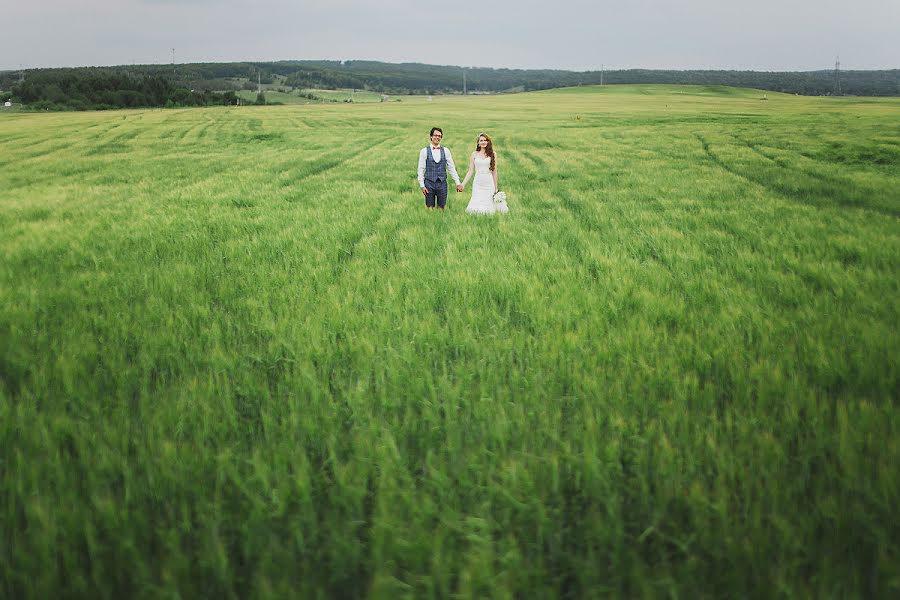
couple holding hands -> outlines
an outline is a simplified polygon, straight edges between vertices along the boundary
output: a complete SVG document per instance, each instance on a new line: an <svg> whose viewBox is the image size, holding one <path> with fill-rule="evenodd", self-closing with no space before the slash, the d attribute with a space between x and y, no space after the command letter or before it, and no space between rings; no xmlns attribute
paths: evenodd
<svg viewBox="0 0 900 600"><path fill-rule="evenodd" d="M470 156L469 170L461 183L450 150L441 145L443 134L441 128L433 127L430 133L430 144L420 151L418 166L418 179L421 190L425 198L426 207L445 209L447 200L447 173L448 169L456 185L457 192L462 192L474 172L471 200L466 209L466 214L493 214L497 212L506 213L508 209L504 201L499 199L495 203L495 194L499 191L496 158L491 139L486 133L479 134L475 150Z"/></svg>

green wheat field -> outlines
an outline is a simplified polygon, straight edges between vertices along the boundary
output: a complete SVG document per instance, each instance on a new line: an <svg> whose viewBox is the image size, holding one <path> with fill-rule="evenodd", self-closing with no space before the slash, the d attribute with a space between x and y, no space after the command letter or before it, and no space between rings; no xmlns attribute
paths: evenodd
<svg viewBox="0 0 900 600"><path fill-rule="evenodd" d="M900 595L900 302L900 99L803 98L726 87L605 86L490 97L438 97L396 102L0 115L0 598L742 598L874 598ZM509 215L471 218L463 212L470 194L452 192L446 212L426 211L416 180L416 160L432 126L441 126L463 177L479 131L492 135Z"/></svg>

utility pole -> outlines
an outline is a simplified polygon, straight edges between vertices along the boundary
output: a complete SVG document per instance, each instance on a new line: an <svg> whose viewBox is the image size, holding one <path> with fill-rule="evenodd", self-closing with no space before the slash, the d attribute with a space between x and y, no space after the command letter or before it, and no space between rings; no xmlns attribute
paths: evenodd
<svg viewBox="0 0 900 600"><path fill-rule="evenodd" d="M602 86L604 85L603 81L604 75L604 66L605 65L601 64L600 79L600 85Z"/></svg>
<svg viewBox="0 0 900 600"><path fill-rule="evenodd" d="M833 96L841 96L842 92L840 76L840 65L839 56L836 57L834 76L834 81Z"/></svg>
<svg viewBox="0 0 900 600"><path fill-rule="evenodd" d="M463 67L463 79L464 89L463 94L467 96L467 90L466 73L466 69L467 68Z"/></svg>
<svg viewBox="0 0 900 600"><path fill-rule="evenodd" d="M175 73L175 47L171 48L172 58L173 76Z"/></svg>

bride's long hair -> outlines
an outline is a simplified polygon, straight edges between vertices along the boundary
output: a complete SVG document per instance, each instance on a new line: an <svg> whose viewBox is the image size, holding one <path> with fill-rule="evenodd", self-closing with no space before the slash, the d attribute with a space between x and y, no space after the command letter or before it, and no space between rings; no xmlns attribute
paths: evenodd
<svg viewBox="0 0 900 600"><path fill-rule="evenodd" d="M476 145L475 150L476 152L480 151L480 138L483 137L487 140L487 145L485 148L485 153L490 159L490 171L495 171L495 155L493 149L491 137L486 134L487 133L481 132L476 140Z"/></svg>

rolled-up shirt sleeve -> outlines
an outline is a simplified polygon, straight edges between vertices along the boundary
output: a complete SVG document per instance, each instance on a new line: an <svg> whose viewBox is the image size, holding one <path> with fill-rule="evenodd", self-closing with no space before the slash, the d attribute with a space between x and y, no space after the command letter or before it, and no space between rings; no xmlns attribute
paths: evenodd
<svg viewBox="0 0 900 600"><path fill-rule="evenodd" d="M423 148L420 153L419 157L418 166L418 180L420 188L425 187L424 182L425 167L426 165L427 148Z"/></svg>
<svg viewBox="0 0 900 600"><path fill-rule="evenodd" d="M445 147L445 154L446 156L448 169L453 179L458 186L460 183L460 179L457 172L452 156L449 149Z"/></svg>

